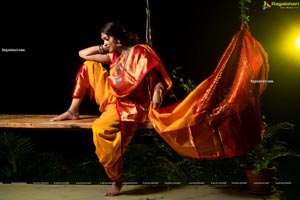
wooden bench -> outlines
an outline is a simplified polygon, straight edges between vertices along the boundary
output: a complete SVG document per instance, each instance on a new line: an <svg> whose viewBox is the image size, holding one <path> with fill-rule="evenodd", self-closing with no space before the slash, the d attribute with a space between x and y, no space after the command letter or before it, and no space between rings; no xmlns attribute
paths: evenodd
<svg viewBox="0 0 300 200"><path fill-rule="evenodd" d="M58 115L31 114L0 114L0 128L15 129L25 128L44 129L91 129L93 121L97 119L98 116L92 115L80 115L80 119L78 120L73 120L55 121L53 122L49 120ZM153 124L152 126L151 122L147 121L139 126L139 129L153 129Z"/></svg>

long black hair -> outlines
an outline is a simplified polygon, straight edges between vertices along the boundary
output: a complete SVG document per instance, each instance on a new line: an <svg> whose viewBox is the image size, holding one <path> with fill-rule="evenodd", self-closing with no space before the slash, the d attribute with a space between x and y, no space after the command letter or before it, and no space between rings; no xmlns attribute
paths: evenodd
<svg viewBox="0 0 300 200"><path fill-rule="evenodd" d="M123 25L123 24L118 21L111 21L107 23L101 28L101 33L105 33L106 35L111 36L118 40L120 40L120 43L125 46L130 46L140 43L138 35L132 32L128 32Z"/></svg>

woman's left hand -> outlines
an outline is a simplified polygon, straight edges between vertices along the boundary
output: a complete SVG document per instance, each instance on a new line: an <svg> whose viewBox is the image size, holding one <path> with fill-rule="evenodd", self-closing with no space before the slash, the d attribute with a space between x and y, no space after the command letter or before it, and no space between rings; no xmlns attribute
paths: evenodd
<svg viewBox="0 0 300 200"><path fill-rule="evenodd" d="M160 107L163 101L162 94L162 89L158 87L156 88L155 89L153 95L152 101L153 103L153 108L157 108Z"/></svg>

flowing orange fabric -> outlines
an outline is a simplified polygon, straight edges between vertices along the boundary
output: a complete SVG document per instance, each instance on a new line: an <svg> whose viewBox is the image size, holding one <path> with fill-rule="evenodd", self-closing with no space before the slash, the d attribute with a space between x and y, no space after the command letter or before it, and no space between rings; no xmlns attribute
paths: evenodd
<svg viewBox="0 0 300 200"><path fill-rule="evenodd" d="M215 159L236 156L249 151L260 142L264 131L262 124L260 109L260 97L265 89L269 71L268 56L261 44L253 37L248 29L244 27L235 34L219 61L212 75L199 84L185 99L178 103L173 105L158 109L150 109L149 118L154 125L156 130L160 135L175 151L184 156L199 159Z"/></svg>

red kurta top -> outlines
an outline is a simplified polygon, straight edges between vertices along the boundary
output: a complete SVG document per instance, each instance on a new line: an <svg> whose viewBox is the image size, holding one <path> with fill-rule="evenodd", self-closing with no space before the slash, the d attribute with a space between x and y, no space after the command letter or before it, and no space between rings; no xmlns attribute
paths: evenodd
<svg viewBox="0 0 300 200"><path fill-rule="evenodd" d="M121 121L125 121L142 122L146 119L148 112L155 84L161 81L165 87L164 94L171 89L172 83L166 71L162 62L152 48L146 45L135 45L119 56L118 58L114 57L111 66L110 75L108 78L113 94L117 99L117 108Z"/></svg>

